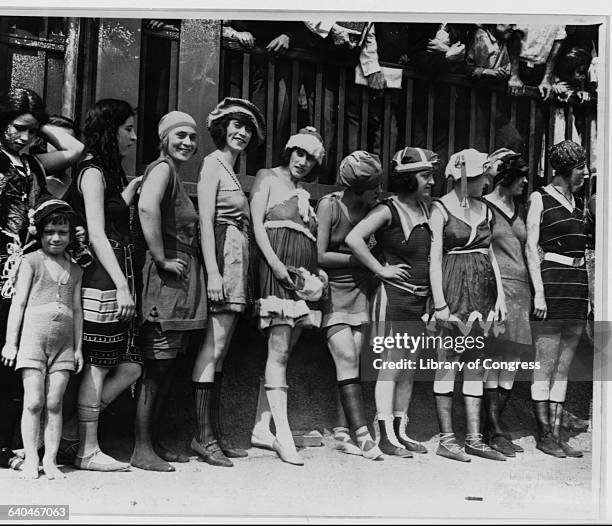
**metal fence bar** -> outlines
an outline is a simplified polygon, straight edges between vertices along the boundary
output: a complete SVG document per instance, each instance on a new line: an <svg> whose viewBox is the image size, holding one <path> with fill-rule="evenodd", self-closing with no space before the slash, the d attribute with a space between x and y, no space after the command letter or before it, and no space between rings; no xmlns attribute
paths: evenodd
<svg viewBox="0 0 612 526"><path fill-rule="evenodd" d="M565 115L565 140L574 140L573 134L574 120L574 111L571 105L567 107Z"/></svg>
<svg viewBox="0 0 612 526"><path fill-rule="evenodd" d="M246 99L250 99L250 54L244 52L243 56L242 71L242 98ZM248 153L244 152L240 155L239 172L240 175L246 175L247 163L247 154Z"/></svg>
<svg viewBox="0 0 612 526"><path fill-rule="evenodd" d="M545 134L546 154L549 150L549 149L553 144L554 139L555 123L555 105L550 103L549 108L548 128ZM548 155L546 155L545 168L546 179L547 183L550 183L553 177L553 171L548 162Z"/></svg>

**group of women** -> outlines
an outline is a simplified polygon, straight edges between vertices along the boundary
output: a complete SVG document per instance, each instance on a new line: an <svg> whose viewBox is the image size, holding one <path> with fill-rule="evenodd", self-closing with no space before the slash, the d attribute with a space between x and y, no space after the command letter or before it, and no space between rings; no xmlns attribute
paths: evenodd
<svg viewBox="0 0 612 526"><path fill-rule="evenodd" d="M532 398L538 425L537 448L554 456L580 456L559 432L568 372L586 316L588 293L584 256L586 229L580 199L573 196L587 172L584 149L568 140L554 146L549 155L555 174L552 183L532 194L527 216L513 198L522 194L527 169L519 154L503 149L489 155L470 149L452 155L445 171L455 186L446 196L431 201L431 188L440 163L435 152L408 146L393 156L389 197L377 202L383 169L377 156L356 150L342 161L336 180L343 189L321 198L316 213L302 184L311 180L315 166L323 164L326 150L315 128L304 128L287 141L279 166L258 170L249 201L233 169L241 153L259 147L266 137L265 121L259 109L247 100L225 97L209 115L206 123L216 148L201 164L197 187L197 212L183 184L184 172L198 147L197 124L190 115L174 110L159 121L160 157L128 183L121 163L136 140L133 107L114 98L98 101L88 113L83 130L84 147L70 135L48 125L42 102L33 92L17 88L1 100L0 190L2 195L2 264L11 255L6 243L24 241L29 207L44 190L44 177L79 161L65 199L75 210L93 257L82 278L84 366L74 416L66 415L62 450L73 453L76 468L117 472L130 466L102 452L96 439L100 412L138 378L135 444L130 464L145 470L173 471L172 462L186 462L190 459L161 445L159 430L178 355L195 345L198 349L192 374L196 421L191 449L210 465L233 466L231 458L246 457L247 451L230 446L220 426L221 385L224 360L241 312L253 311L267 340L267 356L251 438L252 446L273 450L286 463L302 465L288 421L286 364L303 328L322 327L336 367L341 406L334 434L337 449L377 461L389 454L405 458L428 450L407 435L408 412L414 381L414 370L385 371L376 383L374 437L368 427L359 375L361 351L371 334L370 327L387 336L407 327L417 335L434 326L439 335L495 335L496 343L480 351L438 350L439 362L472 361L485 353L497 362L520 359L530 353L533 332L535 359L543 365L533 379ZM501 427L500 416L513 388L514 372L494 372L481 367L464 372L462 388L466 419L465 445L458 443L452 414L455 373L451 368L437 370L433 388L440 431L438 455L467 462L471 455L502 461L522 450ZM2 448L9 449L18 411L19 389L15 373L2 366ZM147 248L142 274L142 289L137 299L129 209L138 194L137 214ZM36 156L25 153L38 133L58 150ZM18 173L22 194L9 193L2 184ZM385 358L403 355L401 349L389 349ZM10 301L2 299L3 324ZM8 141L8 134L21 133L19 141ZM487 182L492 192L481 198ZM487 420L481 424L482 400Z"/></svg>

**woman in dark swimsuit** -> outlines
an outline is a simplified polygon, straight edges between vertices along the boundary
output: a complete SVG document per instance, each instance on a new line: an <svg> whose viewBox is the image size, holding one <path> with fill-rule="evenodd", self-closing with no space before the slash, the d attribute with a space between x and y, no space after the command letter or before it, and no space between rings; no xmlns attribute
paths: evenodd
<svg viewBox="0 0 612 526"><path fill-rule="evenodd" d="M371 211L348 235L346 242L358 259L380 279L372 304L372 321L378 336L387 336L395 333L404 332L417 336L423 333L425 328L422 318L426 311L426 302L430 293L428 261L431 241L431 234L428 223L429 211L427 202L434 182L434 174L439 165L438 156L434 152L417 148L405 148L394 155L391 187L397 194L385 200ZM388 370L380 369L375 392L377 413L375 425L379 446L383 453L404 458L413 457L411 452L422 453L428 452L423 445L408 437L406 433L407 415L413 388L414 370ZM403 358L406 350L390 349L380 357L385 361L395 361ZM367 249L366 241L374 234L381 254L381 262ZM418 350L410 355L411 360L418 360Z"/></svg>

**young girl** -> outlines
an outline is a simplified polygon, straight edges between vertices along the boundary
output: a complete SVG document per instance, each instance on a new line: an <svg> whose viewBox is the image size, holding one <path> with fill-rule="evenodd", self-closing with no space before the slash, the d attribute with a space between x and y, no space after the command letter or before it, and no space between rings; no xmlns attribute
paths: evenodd
<svg viewBox="0 0 612 526"><path fill-rule="evenodd" d="M61 436L62 420L62 399L71 371L80 372L83 366L82 343L81 268L66 255L66 250L74 236L72 221L73 210L64 202L53 198L38 204L30 219L42 248L25 256L20 264L16 287L9 314L6 342L2 351L2 360L5 365L21 370L24 390L24 403L21 426L25 455L22 471L25 478L38 478L38 437L43 408L45 413L43 470L49 479L64 477L55 462Z"/></svg>

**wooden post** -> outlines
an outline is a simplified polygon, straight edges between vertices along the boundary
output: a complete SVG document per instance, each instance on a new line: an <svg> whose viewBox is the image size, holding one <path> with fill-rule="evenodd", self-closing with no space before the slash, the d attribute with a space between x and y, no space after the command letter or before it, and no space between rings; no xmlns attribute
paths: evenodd
<svg viewBox="0 0 612 526"><path fill-rule="evenodd" d="M63 81L61 114L66 117L74 119L76 110L77 78L79 52L80 22L78 18L72 17L68 19L67 26L66 49L65 47Z"/></svg>

